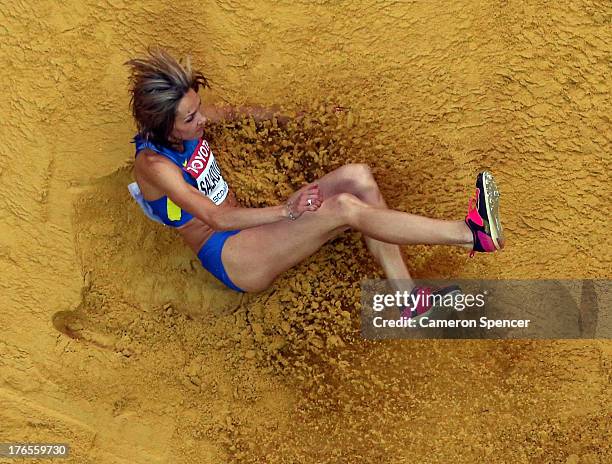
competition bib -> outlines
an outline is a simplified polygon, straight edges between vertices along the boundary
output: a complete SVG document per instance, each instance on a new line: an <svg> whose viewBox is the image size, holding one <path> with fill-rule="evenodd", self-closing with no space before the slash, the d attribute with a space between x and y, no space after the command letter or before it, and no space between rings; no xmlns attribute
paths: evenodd
<svg viewBox="0 0 612 464"><path fill-rule="evenodd" d="M221 171L209 146L206 140L202 139L190 157L184 164L184 170L190 174L197 182L197 188L206 196L217 205L221 204L227 196L229 190L228 185L221 175Z"/></svg>

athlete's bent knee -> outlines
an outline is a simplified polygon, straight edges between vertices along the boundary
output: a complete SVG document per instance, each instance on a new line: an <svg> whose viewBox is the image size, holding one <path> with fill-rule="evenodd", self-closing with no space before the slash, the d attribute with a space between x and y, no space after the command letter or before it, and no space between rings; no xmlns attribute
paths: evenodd
<svg viewBox="0 0 612 464"><path fill-rule="evenodd" d="M352 163L351 165L354 172L357 176L365 176L363 177L371 176L372 172L370 166L366 163Z"/></svg>
<svg viewBox="0 0 612 464"><path fill-rule="evenodd" d="M359 196L363 194L369 194L369 192L378 192L378 186L369 165L364 163L353 163L345 166L348 168L346 174L352 186L350 190Z"/></svg>
<svg viewBox="0 0 612 464"><path fill-rule="evenodd" d="M342 174L346 177L352 180L356 178L367 178L372 177L372 173L370 168L368 164L364 163L350 163L345 165L341 169L343 170Z"/></svg>

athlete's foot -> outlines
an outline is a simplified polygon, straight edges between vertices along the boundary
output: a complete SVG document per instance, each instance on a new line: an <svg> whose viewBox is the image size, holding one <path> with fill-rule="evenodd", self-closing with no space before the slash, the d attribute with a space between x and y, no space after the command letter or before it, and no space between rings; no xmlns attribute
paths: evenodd
<svg viewBox="0 0 612 464"><path fill-rule="evenodd" d="M432 317L433 313L437 310L439 311L451 309L448 305L443 304L443 299L450 297L454 298L454 295L463 293L458 285L451 285L444 288L434 289L427 287L415 287L410 295L411 304L400 308L401 317L408 318Z"/></svg>
<svg viewBox="0 0 612 464"><path fill-rule="evenodd" d="M473 243L470 258L477 252L493 252L497 250L501 250L504 246L504 237L499 214L499 200L500 194L492 175L489 171L483 171L477 175L475 195L469 202L468 214L466 215L465 222L472 234L473 238Z"/></svg>

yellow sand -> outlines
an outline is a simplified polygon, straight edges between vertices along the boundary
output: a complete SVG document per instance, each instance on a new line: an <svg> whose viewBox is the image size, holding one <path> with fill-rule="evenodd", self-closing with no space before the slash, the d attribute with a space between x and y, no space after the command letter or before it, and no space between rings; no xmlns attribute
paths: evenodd
<svg viewBox="0 0 612 464"><path fill-rule="evenodd" d="M270 143L260 127L256 133L231 126L209 129L222 170L242 201L252 206L275 205L302 180L349 161L369 163L390 207L435 217L461 219L478 169L491 168L502 191L502 217L508 238L505 252L468 259L466 251L442 247L403 247L408 264L416 277L561 278L610 278L609 218L610 126L610 2L416 1L311 2L157 1L139 5L124 0L14 3L0 0L0 62L3 76L0 172L0 305L0 441L63 442L71 445L73 463L431 463L518 462L603 463L612 460L610 368L612 345L609 341L364 341L359 334L359 281L381 275L358 233L347 233L286 274L266 293L242 296L227 290L205 271L173 232L145 219L127 193L133 150L124 61L156 42L178 54L189 53L213 83L212 100L312 109L312 124L291 128ZM309 152L317 136L325 143L336 136L338 151L315 159ZM278 140L295 145L295 155L275 160L272 145ZM352 110L336 117L317 109L319 103L332 101Z"/></svg>

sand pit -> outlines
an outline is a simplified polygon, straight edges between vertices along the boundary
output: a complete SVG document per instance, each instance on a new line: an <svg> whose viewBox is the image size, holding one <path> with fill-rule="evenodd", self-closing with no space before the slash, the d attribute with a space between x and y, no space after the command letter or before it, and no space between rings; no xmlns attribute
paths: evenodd
<svg viewBox="0 0 612 464"><path fill-rule="evenodd" d="M247 121L209 126L206 133L225 176L241 204L253 207L276 204L303 183L348 162L369 163L390 207L439 218L462 218L476 170L490 168L499 182L508 247L502 254L469 258L464 250L441 247L402 247L412 273L420 278L610 278L610 251L604 246L610 163L609 29L612 12L606 2L509 2L291 3L176 2L139 9L121 1L1 6L2 62L7 81L0 102L3 114L0 168L2 311L0 317L0 442L64 442L72 446L69 463L300 463L509 462L602 463L611 461L611 343L607 340L503 341L479 340L366 341L359 334L359 281L383 275L357 232L346 232L282 277L265 293L242 295L227 290L198 265L197 259L172 231L146 220L128 194L133 155L124 62L152 43L161 43L178 54L189 52L214 85L206 97L216 102L281 104L289 110L308 109L307 119L284 128ZM326 109L331 102L349 108L338 114Z"/></svg>

